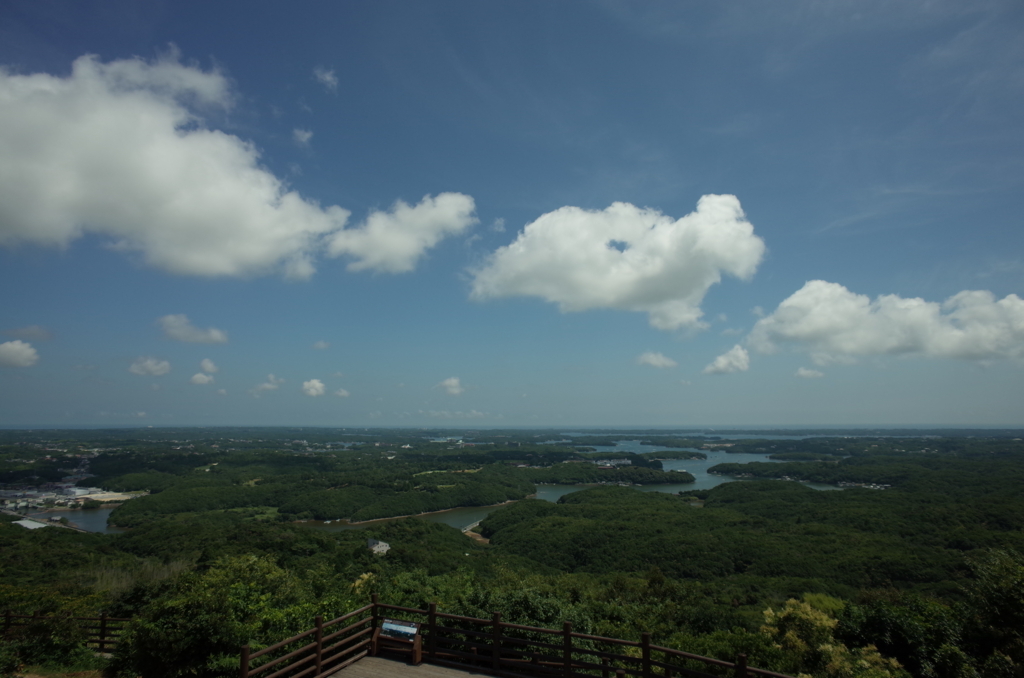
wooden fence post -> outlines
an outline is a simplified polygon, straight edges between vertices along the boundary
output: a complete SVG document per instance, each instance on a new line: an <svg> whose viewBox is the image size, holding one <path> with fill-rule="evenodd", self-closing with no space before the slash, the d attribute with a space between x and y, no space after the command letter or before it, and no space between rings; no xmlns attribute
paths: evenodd
<svg viewBox="0 0 1024 678"><path fill-rule="evenodd" d="M642 657L641 670L643 678L651 678L651 663L650 632L643 632L641 635L641 649Z"/></svg>
<svg viewBox="0 0 1024 678"><path fill-rule="evenodd" d="M428 611L428 656L431 661L435 659L436 653L436 640L437 632L436 625L437 603L430 603Z"/></svg>
<svg viewBox="0 0 1024 678"><path fill-rule="evenodd" d="M495 611L492 615L492 669L495 673L499 672L501 653L501 620L502 614Z"/></svg>
<svg viewBox="0 0 1024 678"><path fill-rule="evenodd" d="M736 678L747 678L747 660L748 658L746 654L741 653L737 655L736 664Z"/></svg>
<svg viewBox="0 0 1024 678"><path fill-rule="evenodd" d="M610 662L609 658L605 657L601 659L602 667L601 674L602 672L602 678L609 678Z"/></svg>
<svg viewBox="0 0 1024 678"><path fill-rule="evenodd" d="M104 652L106 648L107 618L107 614L104 610L101 614L98 647L100 653Z"/></svg>
<svg viewBox="0 0 1024 678"><path fill-rule="evenodd" d="M248 678L249 668L249 660L250 648L248 644L240 647L240 657L239 678Z"/></svg>
<svg viewBox="0 0 1024 678"><path fill-rule="evenodd" d="M573 626L571 622L564 622L563 627L564 640L563 641L563 675L567 678L571 678L572 674L572 630Z"/></svg>
<svg viewBox="0 0 1024 678"><path fill-rule="evenodd" d="M371 613L372 619L372 628L376 629L378 626L378 594L374 593L371 596L371 601L372 609Z"/></svg>
<svg viewBox="0 0 1024 678"><path fill-rule="evenodd" d="M316 677L320 676L322 669L323 639L323 616L318 614L315 618L316 633L315 636L316 647L315 674Z"/></svg>

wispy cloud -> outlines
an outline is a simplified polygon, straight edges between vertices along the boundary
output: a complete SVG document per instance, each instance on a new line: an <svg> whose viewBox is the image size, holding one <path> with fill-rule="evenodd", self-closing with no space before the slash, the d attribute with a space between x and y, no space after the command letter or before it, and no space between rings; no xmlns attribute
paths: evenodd
<svg viewBox="0 0 1024 678"><path fill-rule="evenodd" d="M736 345L727 352L719 356L711 363L704 368L702 373L707 374L727 374L746 371L749 369L749 354L742 346Z"/></svg>
<svg viewBox="0 0 1024 678"><path fill-rule="evenodd" d="M40 342L52 339L52 333L40 325L30 325L23 327L4 331L3 334L25 341L35 341Z"/></svg>
<svg viewBox="0 0 1024 678"><path fill-rule="evenodd" d="M227 332L211 327L204 330L193 326L185 314L163 316L158 319L158 323L162 328L166 336L177 341L192 343L226 343L228 339Z"/></svg>
<svg viewBox="0 0 1024 678"><path fill-rule="evenodd" d="M323 85L327 91L332 92L338 91L337 90L339 82L333 69L328 69L322 66L316 66L313 70L313 75L316 81Z"/></svg>
<svg viewBox="0 0 1024 678"><path fill-rule="evenodd" d="M460 411L450 411L446 410L436 411L431 411L426 412L431 418L446 419L478 419L490 416L486 413L475 410L469 410L468 412Z"/></svg>
<svg viewBox="0 0 1024 678"><path fill-rule="evenodd" d="M135 374L145 376L161 376L169 372L171 368L170 363L166 360L159 359L152 357L139 357L129 366L129 371Z"/></svg>
<svg viewBox="0 0 1024 678"><path fill-rule="evenodd" d="M458 395L464 392L464 388L461 384L459 377L450 377L443 380L436 385L442 388L450 395Z"/></svg>
<svg viewBox="0 0 1024 678"><path fill-rule="evenodd" d="M308 147L313 136L313 132L309 130L295 128L292 135L295 143L301 147Z"/></svg>
<svg viewBox="0 0 1024 678"><path fill-rule="evenodd" d="M641 365L648 365L657 368L663 369L676 367L678 363L672 359L658 352L646 352L637 357L636 362Z"/></svg>
<svg viewBox="0 0 1024 678"><path fill-rule="evenodd" d="M286 380L275 378L275 374L268 374L267 380L253 388L251 391L254 397L258 397L264 393L278 389L279 387Z"/></svg>

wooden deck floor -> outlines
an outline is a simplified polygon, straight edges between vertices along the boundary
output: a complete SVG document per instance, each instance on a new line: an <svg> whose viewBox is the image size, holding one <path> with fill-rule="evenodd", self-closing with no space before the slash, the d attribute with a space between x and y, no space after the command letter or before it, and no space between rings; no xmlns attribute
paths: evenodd
<svg viewBox="0 0 1024 678"><path fill-rule="evenodd" d="M464 678L468 676L485 676L490 675L470 670L458 670L424 663L418 666L413 666L401 659L394 659L386 657L375 657L367 656L335 674L336 678Z"/></svg>

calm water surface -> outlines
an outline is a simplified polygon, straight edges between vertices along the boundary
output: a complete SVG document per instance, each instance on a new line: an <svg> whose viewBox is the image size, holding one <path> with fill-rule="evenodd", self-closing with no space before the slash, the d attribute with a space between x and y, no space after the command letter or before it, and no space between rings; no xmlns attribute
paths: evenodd
<svg viewBox="0 0 1024 678"><path fill-rule="evenodd" d="M88 531L110 534L124 532L123 528L112 527L107 525L108 517L114 508L97 508L96 509L56 510L33 514L28 517L44 521L50 518L57 518L66 517L70 523Z"/></svg>
<svg viewBox="0 0 1024 678"><path fill-rule="evenodd" d="M695 477L695 483L677 484L649 485L637 488L641 491L675 493L687 491L708 489L727 482L736 482L736 478L708 474L707 469L717 464L724 463L773 462L764 454L730 453L721 450L700 450L707 455L707 460L671 460L663 462L664 470L685 470ZM443 523L459 529L463 529L483 519L498 507L469 507L449 510L421 516L424 520ZM565 495L596 486L590 485L537 485L536 498L553 502ZM658 451L659 447L640 445L640 440L621 441L615 446L594 446L597 451L620 455L631 453ZM319 521L306 521L307 525L330 531L337 531L369 527L387 522L394 519L384 519L350 526L342 522L323 523ZM820 490L839 490L836 486L813 483L802 483L809 487ZM770 439L796 439L798 436L775 436ZM769 436L757 436L757 438L769 438Z"/></svg>
<svg viewBox="0 0 1024 678"><path fill-rule="evenodd" d="M638 488L642 491L675 493L686 491L709 489L723 483L737 481L729 476L708 475L707 469L719 463L773 462L762 454L730 453L723 450L700 450L707 455L707 460L671 460L663 462L664 470L685 470L695 477L695 483L681 484L649 485ZM35 514L30 517L44 520L50 517L67 517L70 522L89 531L109 534L123 532L123 528L109 527L107 521L112 508L57 511ZM446 524L459 529L463 529L483 519L498 507L463 507L421 516L424 520ZM305 521L300 524L328 531L339 531L372 527L396 519L390 518L352 525L339 521ZM614 446L594 446L597 451L619 455L668 449L638 444L639 440L625 440ZM536 497L543 500L554 502L566 494L582 490L592 486L566 485L538 485ZM750 436L730 435L729 438L796 439L811 436ZM822 490L838 490L835 486L812 483L803 483L811 488Z"/></svg>

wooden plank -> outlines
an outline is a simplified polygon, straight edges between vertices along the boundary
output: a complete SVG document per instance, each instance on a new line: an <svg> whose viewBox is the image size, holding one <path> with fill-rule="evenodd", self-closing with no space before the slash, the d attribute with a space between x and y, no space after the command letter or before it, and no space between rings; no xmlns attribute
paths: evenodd
<svg viewBox="0 0 1024 678"><path fill-rule="evenodd" d="M468 676L485 676L489 674L469 670L463 671L424 663L418 666L413 666L403 661L381 657L373 657L367 656L333 675L337 678L464 678Z"/></svg>

